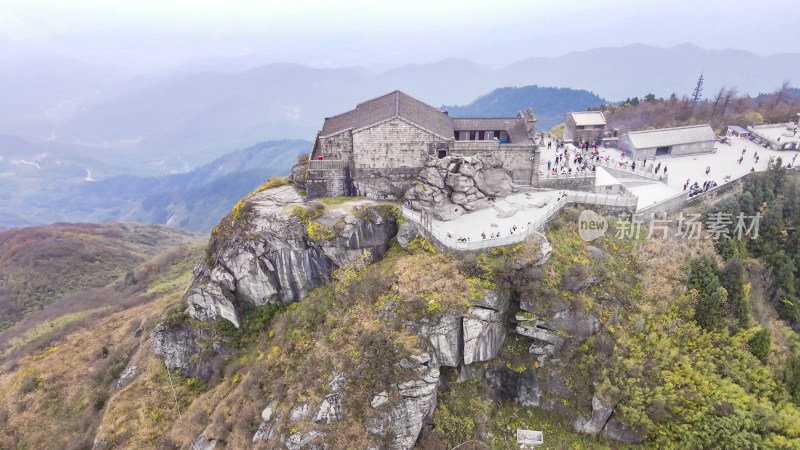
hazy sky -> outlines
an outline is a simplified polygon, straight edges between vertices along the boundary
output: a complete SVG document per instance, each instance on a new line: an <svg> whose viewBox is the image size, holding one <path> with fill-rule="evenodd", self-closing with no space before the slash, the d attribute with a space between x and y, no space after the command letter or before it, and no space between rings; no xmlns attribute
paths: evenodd
<svg viewBox="0 0 800 450"><path fill-rule="evenodd" d="M793 1L641 0L573 0L473 1L467 0L337 1L151 0L0 0L0 57L34 52L56 54L98 64L113 64L144 71L178 65L190 59L223 56L263 62L291 61L318 66L364 65L369 67L430 62L452 56L464 57L489 66L504 64L531 56L551 56L603 46L620 46L638 42L664 47L690 42L707 49L738 48L764 55L798 51L800 23L797 4Z"/></svg>

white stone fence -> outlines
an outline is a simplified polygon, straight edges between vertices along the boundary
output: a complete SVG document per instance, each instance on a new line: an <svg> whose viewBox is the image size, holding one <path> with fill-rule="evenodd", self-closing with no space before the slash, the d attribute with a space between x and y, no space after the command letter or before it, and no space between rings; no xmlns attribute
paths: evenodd
<svg viewBox="0 0 800 450"><path fill-rule="evenodd" d="M513 235L507 232L505 236L462 242L435 226L429 214L413 210L405 205L403 211L403 217L421 227L427 238L432 238L448 248L465 251L485 249L516 244L539 232L567 203L576 203L590 205L635 208L638 200L634 197L628 197L569 191L555 203L551 205L543 214L527 226L519 227Z"/></svg>
<svg viewBox="0 0 800 450"><path fill-rule="evenodd" d="M621 161L616 158L611 158L607 161L603 158L601 158L599 164L595 163L595 164L608 169L629 173L637 176L647 178L666 183L668 179L667 174L657 174L653 172L654 167L653 163L648 164L645 168L637 167L637 170L631 170L630 163L627 167L624 162L620 165Z"/></svg>
<svg viewBox="0 0 800 450"><path fill-rule="evenodd" d="M575 170L572 172L558 172L554 173L551 171L544 170L546 171L540 171L539 175L540 179L553 179L576 178L595 178L595 173L590 170L584 171L579 171Z"/></svg>

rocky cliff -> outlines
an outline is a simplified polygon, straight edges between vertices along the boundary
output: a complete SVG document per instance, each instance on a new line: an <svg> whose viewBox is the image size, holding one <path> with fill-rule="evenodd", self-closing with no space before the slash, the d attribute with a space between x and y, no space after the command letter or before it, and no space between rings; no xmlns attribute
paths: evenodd
<svg viewBox="0 0 800 450"><path fill-rule="evenodd" d="M323 283L335 268L355 262L367 251L370 256L369 262L380 260L397 231L396 214L392 207L379 207L371 202L358 202L350 207L352 211L336 208L324 209L323 205L316 203L306 204L291 186L265 190L252 196L214 230L207 257L197 265L186 296L189 315L204 322L224 318L239 327L243 310L273 302L291 303L299 301L311 290Z"/></svg>
<svg viewBox="0 0 800 450"><path fill-rule="evenodd" d="M409 224L402 224L402 243L412 256L398 255L368 271L367 266L382 259L398 229L396 208L364 200L329 206L307 201L288 185L259 192L241 202L213 232L206 255L197 265L185 295L185 319L158 324L151 335L154 352L163 356L167 367L189 377L212 378L228 355L237 353L223 327L206 325L225 319L237 328L243 326L246 311L271 303L294 304L305 298L310 304L284 315L265 340L264 369L252 369L269 375L271 382L245 379L246 384L260 383L263 387L245 395L263 395L252 400L262 404L259 423L248 442L258 447L299 449L336 447L342 437L340 429L362 430L364 445L396 449L413 448L423 431L432 427L439 391L454 383L478 380L500 398L527 408L542 408L572 419L578 432L593 434L610 427L606 435L633 442L638 438L612 417L614 406L594 397L588 410L566 406L580 396L564 375L565 362L577 347L601 330L600 319L589 311L577 310L568 298L545 299L521 295L514 287L495 285L491 263L468 264L444 255L432 256ZM426 185L442 185L439 192L452 196L511 191L501 170L478 159L440 160L422 172ZM500 254L505 279L528 279L547 262L551 247L541 234ZM578 293L600 282L586 270L575 270L565 290ZM216 432L212 421L196 439L205 446L225 437ZM303 370L298 359L317 360ZM346 339L337 330L348 330Z"/></svg>

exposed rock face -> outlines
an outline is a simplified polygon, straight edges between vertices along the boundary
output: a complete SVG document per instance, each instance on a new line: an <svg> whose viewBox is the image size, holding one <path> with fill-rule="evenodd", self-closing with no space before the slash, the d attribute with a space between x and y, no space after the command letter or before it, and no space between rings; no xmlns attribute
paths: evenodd
<svg viewBox="0 0 800 450"><path fill-rule="evenodd" d="M307 177L306 176L308 164L307 162L303 162L294 165L291 170L289 177L287 179L289 182L295 184L299 188L305 190L306 186Z"/></svg>
<svg viewBox="0 0 800 450"><path fill-rule="evenodd" d="M357 195L365 197L374 200L397 201L401 200L405 191L413 184L409 181L390 180L384 177L377 178L362 178L354 179L353 182Z"/></svg>
<svg viewBox="0 0 800 450"><path fill-rule="evenodd" d="M123 371L116 385L116 389L119 390L123 388L129 384L134 379L137 374L138 369L137 365L130 365Z"/></svg>
<svg viewBox="0 0 800 450"><path fill-rule="evenodd" d="M444 158L432 158L427 161L426 167L421 170L418 176L419 181L405 192L405 198L411 202L412 209L429 211L437 220L452 220L467 212L490 207L489 196L506 196L515 191L510 173L502 168L502 162L496 158L483 156L461 157L452 156Z"/></svg>
<svg viewBox="0 0 800 450"><path fill-rule="evenodd" d="M597 434L604 428L610 417L614 409L615 405L607 405L596 396L592 397L592 415L589 421L578 418L574 424L575 430L581 433L590 434Z"/></svg>
<svg viewBox="0 0 800 450"><path fill-rule="evenodd" d="M538 407L541 405L542 395L538 380L536 376L536 372L531 368L518 372L504 366L500 366L485 370L482 376L483 381L490 385L500 396L503 400L515 402L525 407Z"/></svg>
<svg viewBox="0 0 800 450"><path fill-rule="evenodd" d="M433 353L440 366L456 367L461 363L463 351L462 328L462 316L447 312L437 324L432 324L425 320L420 330L420 334L427 337L433 349Z"/></svg>
<svg viewBox="0 0 800 450"><path fill-rule="evenodd" d="M214 341L220 337L215 335L211 329L207 328L196 329L184 323L176 328L170 328L163 324L159 324L154 329L151 336L152 345L155 354L163 356L166 366L170 371L179 370L182 375L189 377L198 377L209 379L213 374L213 359L217 356L226 356L233 352L233 347L227 344L213 345L211 349L203 353L203 347L198 340Z"/></svg>
<svg viewBox="0 0 800 450"><path fill-rule="evenodd" d="M609 419L604 428L604 433L607 438L631 444L636 444L641 442L642 440L641 434L624 424L623 424L613 417Z"/></svg>
<svg viewBox="0 0 800 450"><path fill-rule="evenodd" d="M470 307L463 319L464 363L468 365L474 362L487 361L496 357L503 343L506 334L503 314L485 308Z"/></svg>
<svg viewBox="0 0 800 450"><path fill-rule="evenodd" d="M419 380L409 381L398 385L398 391L402 398L395 406L390 414L391 426L394 436L390 448L395 449L412 449L424 424L431 422L437 400L436 391L440 371L436 368L432 368Z"/></svg>
<svg viewBox="0 0 800 450"><path fill-rule="evenodd" d="M217 440L207 440L201 433L191 447L194 450L212 450L216 448Z"/></svg>
<svg viewBox="0 0 800 450"><path fill-rule="evenodd" d="M188 311L191 316L203 321L210 321L223 317L239 327L242 310L272 302L294 303L323 282L335 268L358 260L366 249L375 261L380 259L388 248L388 241L398 232L395 217L384 217L378 209L361 205L354 215L337 210L327 211L314 220L316 229L326 227L331 234L311 235L307 226L293 214L293 209L303 206L303 200L290 185L263 191L250 198L245 206L251 209L230 225L232 231L222 236L218 234L211 238L216 247L214 263L211 268L199 261L187 293Z"/></svg>
<svg viewBox="0 0 800 450"><path fill-rule="evenodd" d="M341 403L343 395L342 393L333 393L325 397L318 410L312 418L312 422L316 424L322 424L329 425L338 421L343 417L344 413Z"/></svg>
<svg viewBox="0 0 800 450"><path fill-rule="evenodd" d="M397 235L396 235L398 243L400 244L402 248L407 249L410 242L415 239L419 232L414 224L410 222L404 222L399 225Z"/></svg>
<svg viewBox="0 0 800 450"><path fill-rule="evenodd" d="M252 442L255 444L263 441L265 442L273 440L276 436L277 428L279 424L279 419L277 415L278 411L274 400L262 412L262 423L254 435Z"/></svg>

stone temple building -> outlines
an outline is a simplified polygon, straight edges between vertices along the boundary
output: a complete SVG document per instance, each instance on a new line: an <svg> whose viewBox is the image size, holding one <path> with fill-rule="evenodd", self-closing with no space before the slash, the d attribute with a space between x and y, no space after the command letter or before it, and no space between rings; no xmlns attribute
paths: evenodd
<svg viewBox="0 0 800 450"><path fill-rule="evenodd" d="M512 118L452 118L448 113L428 105L399 91L390 93L358 104L355 109L326 119L316 138L308 165L306 187L310 198L347 195L362 195L354 181L359 179L381 177L392 181L415 179L430 158L463 157L480 155L493 156L501 161L515 183L529 185L538 182L539 155L534 126L536 119L530 109Z"/></svg>
<svg viewBox="0 0 800 450"><path fill-rule="evenodd" d="M577 146L584 142L590 142L595 141L599 146L603 138L606 121L602 111L583 111L581 112L571 112L567 113L565 118L564 141Z"/></svg>
<svg viewBox="0 0 800 450"><path fill-rule="evenodd" d="M619 138L618 147L623 150L630 156L636 159L650 159L663 156L681 156L700 153L708 153L713 152L716 141L716 136L712 128L707 124L699 125L629 132Z"/></svg>

